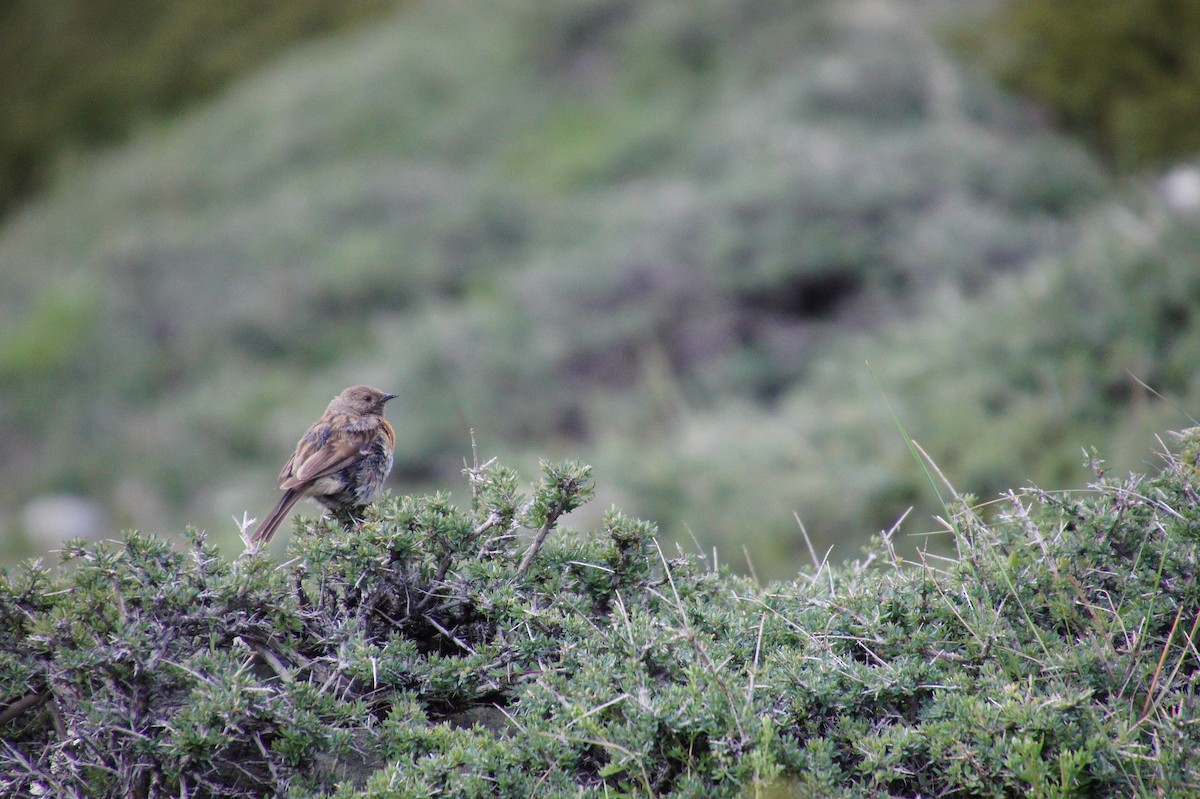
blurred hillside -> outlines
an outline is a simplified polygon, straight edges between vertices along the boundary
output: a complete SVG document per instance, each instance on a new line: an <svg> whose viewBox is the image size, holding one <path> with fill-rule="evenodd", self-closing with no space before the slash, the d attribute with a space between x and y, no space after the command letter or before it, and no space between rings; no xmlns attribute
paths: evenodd
<svg viewBox="0 0 1200 799"><path fill-rule="evenodd" d="M1095 445L1116 467L1135 468L1154 448L1150 431L1181 425L1178 412L1138 388L1129 371L1187 408L1197 408L1197 225L1165 214L1150 194L1113 186L1093 160L934 38L974 4L866 0L858 2L564 0L539 7L471 2L417 5L370 29L295 49L210 103L89 161L0 230L0 391L0 527L16 549L32 498L65 492L97 499L114 525L164 532L193 521L235 546L233 515L265 513L275 496L274 476L300 433L342 386L364 381L401 394L388 408L400 435L391 488L407 492L458 485L474 428L482 458L499 455L526 468L536 457L579 457L595 464L601 510L610 501L739 561L744 543L762 574L784 574L805 551L792 512L799 513L820 551L840 541L839 558L916 504L905 533L922 534L938 497L897 430L898 419L961 489L984 497L1030 478L1049 486L1082 484L1084 447Z"/></svg>
<svg viewBox="0 0 1200 799"><path fill-rule="evenodd" d="M1005 85L1026 96L1036 98L1064 128L1086 141L1114 170L1125 173L1166 164L1195 154L1200 147L1200 49L1195 45L1200 34L1200 3L1195 0L1167 3L1143 0L1002 0L982 26L962 32L963 43L996 73Z"/></svg>
<svg viewBox="0 0 1200 799"><path fill-rule="evenodd" d="M183 0L10 0L0 5L0 159L0 215L50 181L66 151L116 140L138 125L196 102L295 42L363 21L397 5L396 0L260 0L194 3Z"/></svg>

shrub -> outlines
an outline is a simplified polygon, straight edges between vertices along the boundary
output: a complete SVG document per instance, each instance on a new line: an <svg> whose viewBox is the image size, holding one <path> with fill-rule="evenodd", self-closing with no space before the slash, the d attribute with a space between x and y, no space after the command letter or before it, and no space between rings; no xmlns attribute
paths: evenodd
<svg viewBox="0 0 1200 799"><path fill-rule="evenodd" d="M1200 33L1200 7L1193 3L1163 3L1152 0L1061 0L1050 4L1036 0L1015 0L1002 5L986 31L998 40L990 50L990 63L1009 87L1037 98L1055 112L1069 129L1092 144L1111 165L1124 169L1158 165L1200 149L1200 51L1194 45Z"/></svg>
<svg viewBox="0 0 1200 799"><path fill-rule="evenodd" d="M0 119L0 214L46 181L63 150L73 146L114 140L148 118L170 113L208 94L298 40L351 24L397 5L389 0L342 2L282 2L263 0L246 3L117 2L94 0L47 3L18 0L0 8L0 61L7 78L0 87L0 102L7 111Z"/></svg>
<svg viewBox="0 0 1200 799"><path fill-rule="evenodd" d="M0 581L1 786L7 795L156 797L317 796L736 796L752 788L810 796L1190 796L1200 789L1200 733L1194 687L1200 609L1197 558L1200 553L1200 432L1191 430L1157 476L1108 480L1097 462L1097 483L1080 494L1009 493L1007 513L988 526L963 502L946 519L959 556L903 563L887 537L861 562L762 587L698 556L662 553L650 524L608 511L601 536L546 535L593 490L587 466L549 466L529 496L518 490L516 474L492 463L469 468L470 506L460 510L445 496L386 498L349 529L328 520L298 523L291 559L279 566L256 552L226 562L194 531L187 551L133 532L114 544L70 546L57 570L31 562ZM532 545L517 536L521 527L536 531Z"/></svg>

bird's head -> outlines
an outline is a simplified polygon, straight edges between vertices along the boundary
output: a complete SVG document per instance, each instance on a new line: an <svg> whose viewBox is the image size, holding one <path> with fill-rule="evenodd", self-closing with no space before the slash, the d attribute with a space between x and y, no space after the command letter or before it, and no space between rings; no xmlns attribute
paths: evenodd
<svg viewBox="0 0 1200 799"><path fill-rule="evenodd" d="M386 393L365 385L358 385L343 390L331 403L328 409L367 415L381 415L386 403L398 395Z"/></svg>

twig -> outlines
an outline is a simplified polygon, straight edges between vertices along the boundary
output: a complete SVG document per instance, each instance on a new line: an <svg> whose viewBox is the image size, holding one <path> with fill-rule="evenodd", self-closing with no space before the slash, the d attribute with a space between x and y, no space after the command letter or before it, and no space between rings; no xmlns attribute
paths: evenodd
<svg viewBox="0 0 1200 799"><path fill-rule="evenodd" d="M28 694L12 702L0 715L0 725L4 724L28 710L39 706L47 701L51 695L48 688L41 691Z"/></svg>
<svg viewBox="0 0 1200 799"><path fill-rule="evenodd" d="M294 678L277 655L265 646L253 641L247 642L257 655L270 665L283 683L290 683L294 682Z"/></svg>
<svg viewBox="0 0 1200 799"><path fill-rule="evenodd" d="M757 585L762 585L758 575L750 552L747 545L743 543L742 548L744 557L747 563L748 568L752 581Z"/></svg>
<svg viewBox="0 0 1200 799"><path fill-rule="evenodd" d="M1154 693L1168 656L1171 643L1179 626L1183 613L1183 607L1180 608L1164 643L1163 649L1148 688L1139 723L1145 720L1159 703L1161 696L1156 701ZM1187 654L1186 650L1194 637L1200 624L1200 615L1198 615L1187 635L1187 643L1183 646L1184 651L1178 663L1168 679L1168 682L1172 681L1178 672L1179 668ZM1163 688L1163 695L1167 689Z"/></svg>
<svg viewBox="0 0 1200 799"><path fill-rule="evenodd" d="M893 542L894 535L912 511L913 507L909 506L894 523L890 529L885 532L881 531L881 539L888 553L890 561L894 569L898 572L902 570L900 559L897 555Z"/></svg>
<svg viewBox="0 0 1200 799"><path fill-rule="evenodd" d="M443 635L452 641L469 654L474 655L478 654L475 650L436 621L436 620L427 614L422 617Z"/></svg>
<svg viewBox="0 0 1200 799"><path fill-rule="evenodd" d="M762 639L766 616L765 612L760 615L760 619L753 662L749 677L747 692L747 704L752 706L756 685L756 677L758 673Z"/></svg>
<svg viewBox="0 0 1200 799"><path fill-rule="evenodd" d="M829 557L833 549L832 545L828 548L823 559L818 559L815 550L813 543L799 514L793 510L793 516L798 525L808 550L811 560L816 571L809 581L814 584L819 580L822 571L827 571L830 592L834 592L834 578L832 570L825 570Z"/></svg>
<svg viewBox="0 0 1200 799"><path fill-rule="evenodd" d="M535 535L534 540L526 552L518 568L518 576L524 576L528 570L546 538L565 509L566 505L565 497L555 504L548 512L544 523Z"/></svg>
<svg viewBox="0 0 1200 799"><path fill-rule="evenodd" d="M501 516L498 512L494 511L489 514L487 519L472 531L468 538L468 542L473 542L486 532L492 528L501 521Z"/></svg>

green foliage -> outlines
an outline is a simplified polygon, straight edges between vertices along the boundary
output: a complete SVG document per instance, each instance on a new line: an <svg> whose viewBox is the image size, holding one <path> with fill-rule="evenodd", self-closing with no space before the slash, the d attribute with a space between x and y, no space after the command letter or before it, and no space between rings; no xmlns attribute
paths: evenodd
<svg viewBox="0 0 1200 799"><path fill-rule="evenodd" d="M1012 0L1002 5L985 27L988 34L971 37L976 46L983 44L988 61L1008 86L1036 98L1053 110L1070 130L1086 139L1110 164L1124 171L1153 166L1196 153L1200 145L1200 52L1194 44L1200 36L1200 6L1192 2L1165 3L1154 0Z"/></svg>
<svg viewBox="0 0 1200 799"><path fill-rule="evenodd" d="M62 292L40 298L33 303L22 328L5 332L6 345L0 365L0 374L7 377L53 373L64 365L75 362L93 332L97 310L94 300L82 296L83 292Z"/></svg>
<svg viewBox="0 0 1200 799"><path fill-rule="evenodd" d="M0 789L11 795L233 797L272 794L353 799L411 796L941 796L1183 796L1200 791L1200 726L1192 682L1199 622L1200 490L1195 463L1200 434L1191 430L1157 476L1098 481L1079 494L1010 492L1004 513L987 524L967 505L955 508L958 556L903 565L886 539L865 561L764 586L717 568L700 555L665 556L651 526L613 510L604 515L603 536L560 532L536 552L536 567L523 569L521 526L557 526L554 510L579 504L590 490L586 466L549 464L529 495L517 490L515 473L493 463L469 467L470 508L459 509L444 495L386 498L347 528L329 520L298 523L291 558L280 566L257 552L227 562L196 532L185 550L133 532L117 543L68 546L62 568L29 563L0 580Z"/></svg>
<svg viewBox="0 0 1200 799"><path fill-rule="evenodd" d="M0 168L0 212L8 209L22 196L44 183L68 146L106 142L122 136L149 117L162 116L204 97L298 40L346 26L396 5L388 0L341 2L287 2L190 3L130 0L15 0L0 7L0 70L6 77L0 85Z"/></svg>

